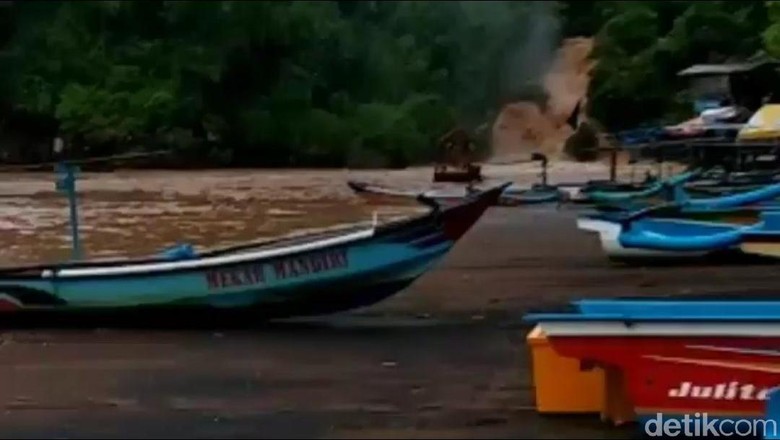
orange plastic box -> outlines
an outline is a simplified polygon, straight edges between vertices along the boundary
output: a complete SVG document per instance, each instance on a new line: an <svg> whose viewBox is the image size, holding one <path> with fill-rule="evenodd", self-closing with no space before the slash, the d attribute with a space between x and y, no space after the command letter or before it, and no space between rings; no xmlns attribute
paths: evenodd
<svg viewBox="0 0 780 440"><path fill-rule="evenodd" d="M605 400L606 388L605 374L603 370L597 367L585 371L581 368L579 359L563 357L557 354L550 345L545 336L539 327L535 327L527 337L527 343L531 350L533 379L535 390L536 406L538 413L575 414L589 413L600 414L607 408Z"/></svg>

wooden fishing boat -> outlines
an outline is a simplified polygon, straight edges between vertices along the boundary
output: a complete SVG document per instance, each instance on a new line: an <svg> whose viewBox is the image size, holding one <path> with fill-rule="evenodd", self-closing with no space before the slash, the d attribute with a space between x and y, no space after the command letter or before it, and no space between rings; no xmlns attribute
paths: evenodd
<svg viewBox="0 0 780 440"><path fill-rule="evenodd" d="M142 308L211 309L251 309L260 317L272 318L332 313L373 304L404 289L441 259L496 200L507 184L471 196L460 203L444 207L425 197L419 198L432 209L423 215L379 225L359 225L343 230L312 234L260 243L253 243L197 254L190 252L173 252L161 257L138 260L76 262L57 265L0 269L0 308L4 312L47 310L77 311L92 310L110 311Z"/></svg>
<svg viewBox="0 0 780 440"><path fill-rule="evenodd" d="M542 332L557 355L581 361L581 365L602 368L622 389L624 397L620 403L631 407L617 412L639 422L646 430L660 416L667 420L707 413L710 420L743 419L762 420L765 416L765 403L770 392L777 386L780 374L780 304L777 297L753 299L744 294L726 299L707 300L697 299L636 300L624 299L577 304L568 312L528 314L525 320L536 324L535 331Z"/></svg>
<svg viewBox="0 0 780 440"><path fill-rule="evenodd" d="M503 191L496 202L496 206L514 206L557 202L566 197L564 193L553 187L541 185L534 185L529 188L510 186ZM350 180L346 183L355 193L370 203L379 205L384 204L407 203L416 202L419 193L408 190L396 189L364 182ZM471 186L455 189L428 190L422 194L444 205L460 202L478 190Z"/></svg>
<svg viewBox="0 0 780 440"><path fill-rule="evenodd" d="M348 180L347 184L354 193L358 195L371 204L379 205L403 203L418 203L420 192L392 188L360 181ZM429 190L422 193L425 197L435 200L438 203L444 205L456 204L468 197L469 191L465 190L458 191L448 190Z"/></svg>

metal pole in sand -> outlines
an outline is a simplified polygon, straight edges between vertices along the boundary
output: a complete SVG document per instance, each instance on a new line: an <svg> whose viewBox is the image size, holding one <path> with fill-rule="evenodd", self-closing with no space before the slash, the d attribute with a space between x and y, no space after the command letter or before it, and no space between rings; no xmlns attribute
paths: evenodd
<svg viewBox="0 0 780 440"><path fill-rule="evenodd" d="M56 189L61 192L65 192L68 198L69 210L69 215L71 230L72 254L72 260L81 260L81 249L79 235L77 201L75 187L76 173L79 171L77 166L71 164L66 162L60 162L55 166L56 174Z"/></svg>

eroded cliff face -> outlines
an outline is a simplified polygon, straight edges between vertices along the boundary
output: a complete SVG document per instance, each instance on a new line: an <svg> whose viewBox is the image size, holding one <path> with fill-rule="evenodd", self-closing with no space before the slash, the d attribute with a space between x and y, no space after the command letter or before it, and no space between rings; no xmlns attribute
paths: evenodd
<svg viewBox="0 0 780 440"><path fill-rule="evenodd" d="M533 102L517 102L506 105L502 110L493 125L491 144L493 153L490 161L509 161L516 157L526 156L533 152L542 152L552 159L564 158L563 147L565 141L575 130L566 122L580 101L584 104L580 108L584 108L590 80L590 75L595 62L588 58L593 48L593 40L589 38L573 38L565 40L558 50L554 62L544 78L543 85L548 94L548 99L544 108ZM581 110L580 119L586 117Z"/></svg>

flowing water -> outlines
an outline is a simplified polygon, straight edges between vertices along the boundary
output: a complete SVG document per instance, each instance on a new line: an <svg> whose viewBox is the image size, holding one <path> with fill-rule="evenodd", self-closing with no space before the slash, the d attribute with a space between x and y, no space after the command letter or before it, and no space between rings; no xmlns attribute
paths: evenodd
<svg viewBox="0 0 780 440"><path fill-rule="evenodd" d="M395 171L297 170L145 171L122 171L110 173L82 173L77 182L80 236L85 259L151 255L177 243L190 243L198 249L216 247L357 222L385 221L422 212L427 209L416 203L381 206L367 204L346 185L348 178L421 191L462 185L432 183L432 170L428 166ZM0 239L4 245L0 250L0 265L7 266L64 261L72 255L67 197L55 190L54 173L0 173ZM490 166L482 169L487 178L483 186L511 181L522 185L538 182L538 163L506 166ZM550 181L580 181L590 178L604 178L608 175L604 164L555 163L550 166Z"/></svg>
<svg viewBox="0 0 780 440"><path fill-rule="evenodd" d="M371 220L375 210L380 218L414 213L418 207L378 207L364 205L345 185L345 179L336 172L262 171L157 172L139 171L80 175L77 183L80 235L85 257L96 258L149 255L176 243L188 242L199 248L221 246L314 228ZM27 173L0 175L0 236L4 245L0 251L0 264L7 266L32 263L61 261L70 258L71 245L67 197L55 190L52 173Z"/></svg>

